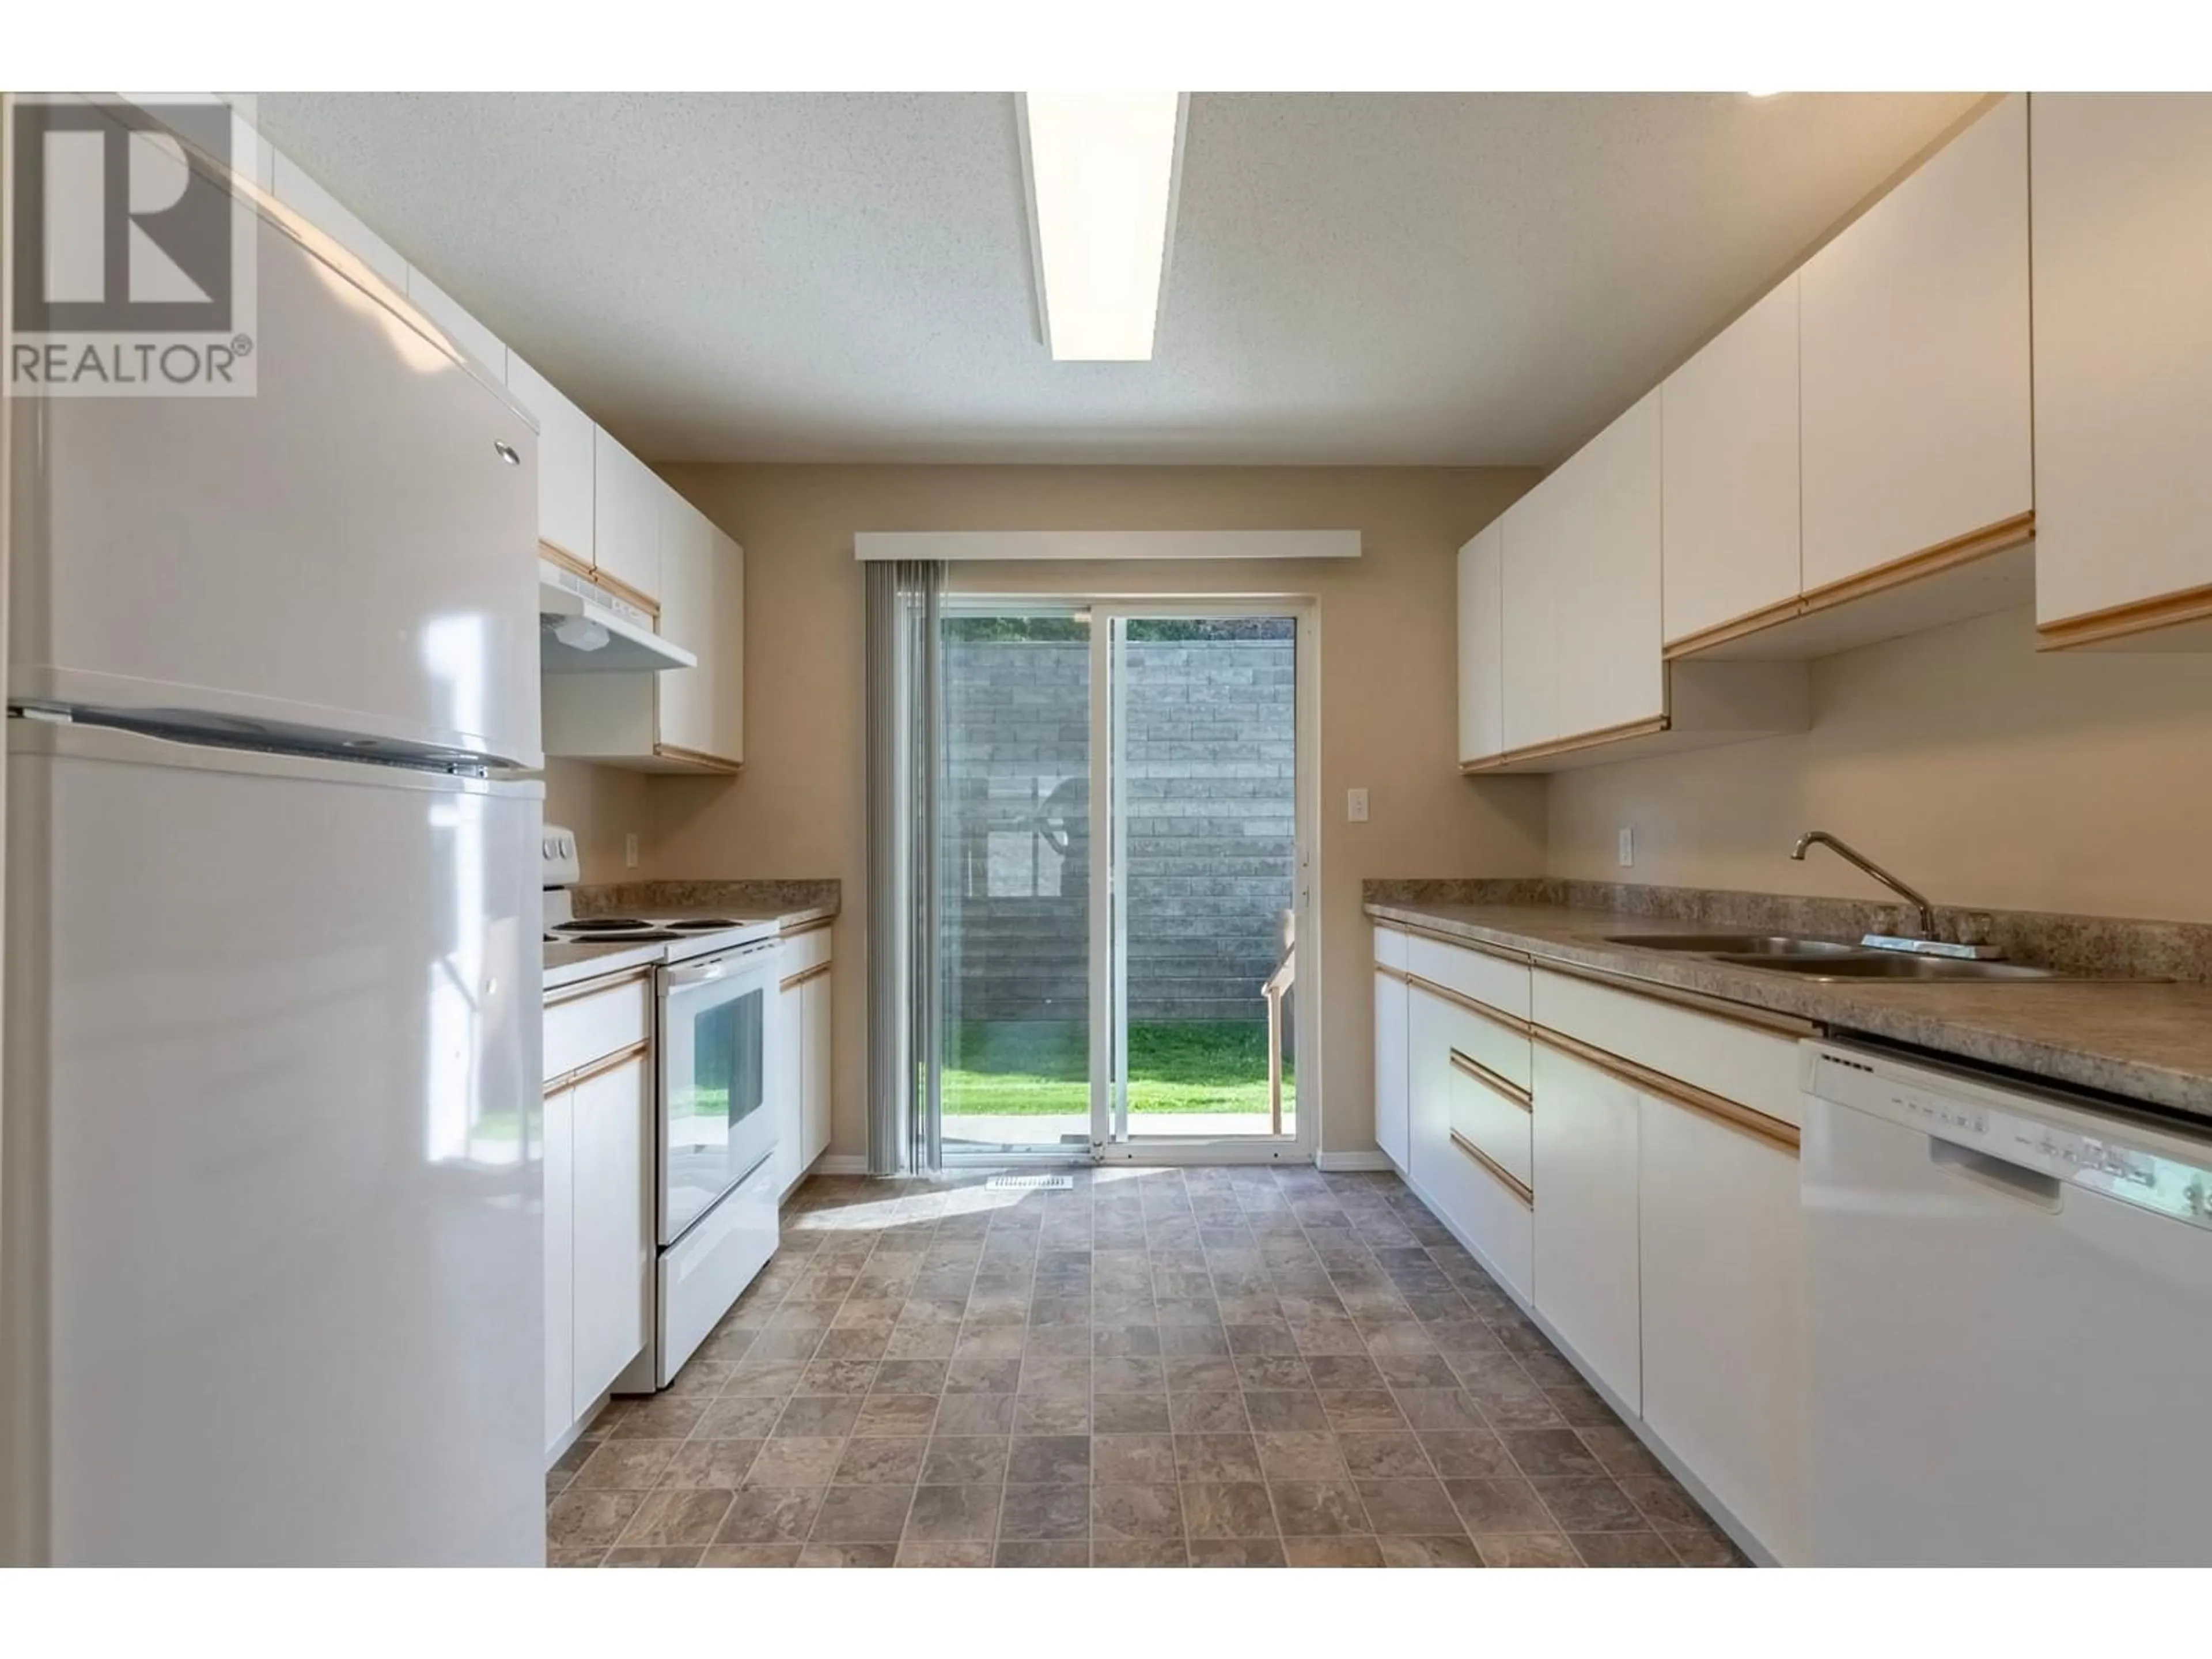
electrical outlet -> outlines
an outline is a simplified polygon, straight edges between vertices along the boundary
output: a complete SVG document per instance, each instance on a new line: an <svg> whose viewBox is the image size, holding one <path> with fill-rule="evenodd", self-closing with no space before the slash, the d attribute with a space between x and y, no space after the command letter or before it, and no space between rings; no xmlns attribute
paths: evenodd
<svg viewBox="0 0 2212 1659"><path fill-rule="evenodd" d="M1356 787L1347 791L1347 821L1352 823L1364 823L1370 820L1369 791L1364 787Z"/></svg>
<svg viewBox="0 0 2212 1659"><path fill-rule="evenodd" d="M1618 865L1622 867L1632 867L1634 861L1633 834L1632 826L1624 825L1620 828L1618 834Z"/></svg>
<svg viewBox="0 0 2212 1659"><path fill-rule="evenodd" d="M623 846L625 867L632 869L638 867L640 860L640 837L635 831L625 835Z"/></svg>

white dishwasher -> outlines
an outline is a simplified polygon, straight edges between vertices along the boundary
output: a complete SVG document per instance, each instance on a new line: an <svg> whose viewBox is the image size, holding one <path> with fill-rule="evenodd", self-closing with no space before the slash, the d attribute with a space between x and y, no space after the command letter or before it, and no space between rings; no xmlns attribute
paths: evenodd
<svg viewBox="0 0 2212 1659"><path fill-rule="evenodd" d="M1809 1377L1808 1547L1820 1565L2212 1565L2212 1139L2067 1092L1868 1046L1806 1043L1802 1174L1807 1258Z"/></svg>

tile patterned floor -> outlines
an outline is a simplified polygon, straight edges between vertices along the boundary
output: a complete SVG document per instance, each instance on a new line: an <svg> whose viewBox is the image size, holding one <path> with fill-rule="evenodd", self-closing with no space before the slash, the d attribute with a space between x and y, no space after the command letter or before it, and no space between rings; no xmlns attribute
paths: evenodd
<svg viewBox="0 0 2212 1659"><path fill-rule="evenodd" d="M1729 1565L1741 1555L1395 1177L1258 1169L1081 1170L1072 1193L991 1193L975 1177L932 1182L815 1178L786 1209L784 1248L665 1393L613 1403L548 1476L549 1559L556 1565L1442 1566Z"/></svg>

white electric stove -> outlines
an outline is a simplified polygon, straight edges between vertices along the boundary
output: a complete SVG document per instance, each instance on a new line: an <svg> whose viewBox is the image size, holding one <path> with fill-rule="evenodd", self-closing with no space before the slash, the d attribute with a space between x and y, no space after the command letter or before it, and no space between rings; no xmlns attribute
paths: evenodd
<svg viewBox="0 0 2212 1659"><path fill-rule="evenodd" d="M774 1012L782 951L778 919L697 914L575 918L571 892L580 876L574 836L569 830L547 825L543 845L544 930L547 944L605 948L610 955L646 945L664 946L654 961L655 1026L656 1316L652 1365L653 1385L665 1388L773 1253L778 1242L777 1110L769 1091L786 1072L775 1062L781 1030Z"/></svg>

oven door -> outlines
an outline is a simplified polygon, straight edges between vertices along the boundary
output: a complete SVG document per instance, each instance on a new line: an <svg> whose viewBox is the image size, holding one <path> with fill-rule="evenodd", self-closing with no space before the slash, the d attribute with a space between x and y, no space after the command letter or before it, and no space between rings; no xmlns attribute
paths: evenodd
<svg viewBox="0 0 2212 1659"><path fill-rule="evenodd" d="M659 1241L668 1246L775 1148L775 1126L765 1090L771 1066L778 945L772 942L707 960L664 968L659 974L660 1086Z"/></svg>

